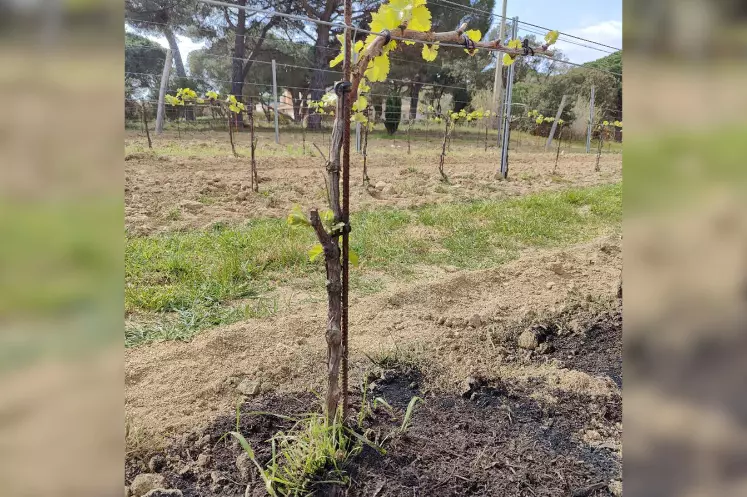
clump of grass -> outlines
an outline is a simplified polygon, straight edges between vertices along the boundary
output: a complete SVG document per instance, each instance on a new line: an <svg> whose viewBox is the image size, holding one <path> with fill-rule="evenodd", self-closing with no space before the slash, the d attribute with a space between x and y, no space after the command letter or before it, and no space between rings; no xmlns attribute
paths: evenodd
<svg viewBox="0 0 747 497"><path fill-rule="evenodd" d="M399 433L402 434L406 433L409 428L410 428L415 406L419 402L424 402L422 398L416 396L411 399L406 410L402 424L399 430Z"/></svg>
<svg viewBox="0 0 747 497"><path fill-rule="evenodd" d="M193 306L182 309L177 309L170 313L160 313L146 322L132 323L125 325L125 346L129 347L155 341L172 340L188 341L200 331L212 327L231 324L243 320L269 317L275 315L279 310L279 304L276 298L268 298L258 297L252 299L247 303L224 305L217 303L198 303Z"/></svg>
<svg viewBox="0 0 747 497"><path fill-rule="evenodd" d="M403 372L418 370L420 363L420 356L414 349L404 349L396 345L392 348L388 349L383 348L373 355L369 355L364 353L371 363L377 367L386 370L397 370Z"/></svg>
<svg viewBox="0 0 747 497"><path fill-rule="evenodd" d="M264 467L258 461L249 443L238 430L230 433L239 443L257 468L264 483L267 493L271 496L301 497L313 494L315 485L324 484L348 485L349 481L345 468L352 458L360 453L364 443L385 454L384 450L344 425L336 415L332 420L322 413L309 413L298 419L280 415L283 419L296 421L290 430L276 433L270 441L272 448L272 456Z"/></svg>
<svg viewBox="0 0 747 497"><path fill-rule="evenodd" d="M165 217L165 219L171 221L176 221L181 219L182 215L181 211L177 208L173 208Z"/></svg>
<svg viewBox="0 0 747 497"><path fill-rule="evenodd" d="M215 198L208 195L201 195L198 199L199 202L205 205L211 205L215 204L216 200Z"/></svg>
<svg viewBox="0 0 747 497"><path fill-rule="evenodd" d="M212 229L147 236L127 236L125 247L125 311L139 316L159 313L158 327L138 325L128 329L127 343L133 344L156 339L187 339L201 329L250 317L267 315L266 310L236 307L237 300L250 298L258 301L275 285L290 278L316 278L323 261L309 262L307 252L314 243L313 231L289 228L283 219L250 220L245 226L214 225ZM621 184L536 194L517 199L432 205L415 209L382 209L354 214L351 218L356 230L350 245L361 257L361 266L352 272L353 292L373 293L384 288L380 279L364 277L369 270L391 274L400 278L417 265L450 265L467 269L494 267L516 258L522 249L528 247L553 247L582 242L611 229L618 229L622 217ZM427 237L412 236L422 231L428 233ZM323 289L323 280L317 279L318 288ZM584 215L578 208L588 206Z"/></svg>
<svg viewBox="0 0 747 497"><path fill-rule="evenodd" d="M416 403L425 401L419 397L413 397L409 402L401 425L390 433L379 443L372 441L366 436L371 430L362 435L346 425L341 419L342 409L338 410L337 415L331 419L322 412L314 412L295 417L265 412L253 412L248 415L272 416L295 423L290 429L276 433L269 441L272 449L269 461L263 466L257 458L252 446L240 432L240 403L236 403L236 421L235 430L225 434L221 439L230 436L236 439L257 469L267 492L272 497L297 497L314 495L315 486L325 484L348 485L350 480L346 470L352 459L362 451L364 444L384 455L387 451L382 447L387 440L405 434L411 425ZM365 420L381 404L394 418L394 409L381 397L374 398L373 409L367 399L367 383L364 379L362 387L363 399L357 419L358 430L362 429Z"/></svg>

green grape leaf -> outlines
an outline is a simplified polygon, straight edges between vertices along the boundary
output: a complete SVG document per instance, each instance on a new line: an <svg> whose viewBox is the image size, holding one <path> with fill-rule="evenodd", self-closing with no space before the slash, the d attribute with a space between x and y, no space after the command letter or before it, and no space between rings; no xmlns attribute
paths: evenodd
<svg viewBox="0 0 747 497"><path fill-rule="evenodd" d="M323 254L323 248L321 244L317 243L308 251L308 256L310 261L313 262L321 255Z"/></svg>
<svg viewBox="0 0 747 497"><path fill-rule="evenodd" d="M334 221L334 213L329 209L325 209L321 211L318 213L323 224L328 226L329 225Z"/></svg>
<svg viewBox="0 0 747 497"><path fill-rule="evenodd" d="M439 45L440 44L436 43L431 45L423 45L422 52L422 58L427 61L433 61L437 58Z"/></svg>
<svg viewBox="0 0 747 497"><path fill-rule="evenodd" d="M383 4L377 12L372 13L372 16L370 26L371 31L378 32L376 33L386 30L390 30L396 28L400 22L398 14L389 5ZM370 43L367 39L366 44Z"/></svg>
<svg viewBox="0 0 747 497"><path fill-rule="evenodd" d="M371 89L371 87L367 84L365 79L361 78L358 89L359 94L364 93L368 93Z"/></svg>
<svg viewBox="0 0 747 497"><path fill-rule="evenodd" d="M349 258L349 262L354 266L357 267L359 264L359 256L355 250L350 249L348 253Z"/></svg>
<svg viewBox="0 0 747 497"><path fill-rule="evenodd" d="M417 5L412 10L412 17L409 22L407 27L413 31L426 32L431 30L431 13L426 5ZM478 40L474 40L479 42L479 37Z"/></svg>
<svg viewBox="0 0 747 497"><path fill-rule="evenodd" d="M514 39L510 40L507 46L509 48L514 49L518 49L522 48L523 44L521 40L517 39Z"/></svg>
<svg viewBox="0 0 747 497"><path fill-rule="evenodd" d="M330 67L334 67L341 63L344 59L344 53L342 52L330 61L329 65Z"/></svg>
<svg viewBox="0 0 747 497"><path fill-rule="evenodd" d="M372 82L380 82L385 81L390 69L390 64L389 57L385 55L374 57L364 75Z"/></svg>
<svg viewBox="0 0 747 497"><path fill-rule="evenodd" d="M360 95L354 104L353 103L352 110L358 112L359 112L363 110L367 107L368 103L366 97L361 95L361 97Z"/></svg>
<svg viewBox="0 0 747 497"><path fill-rule="evenodd" d="M548 46L551 45L555 44L558 39L559 35L559 31L554 30L549 32L545 35L545 41Z"/></svg>
<svg viewBox="0 0 747 497"><path fill-rule="evenodd" d="M299 204L294 205L289 214L287 220L287 224L293 226L310 226L310 223Z"/></svg>
<svg viewBox="0 0 747 497"><path fill-rule="evenodd" d="M482 34L480 30L468 30L464 33L468 36L468 38L475 42L479 42L482 38Z"/></svg>
<svg viewBox="0 0 747 497"><path fill-rule="evenodd" d="M368 120L365 115L360 112L355 112L351 117L351 121L354 122L358 122L364 124L368 122Z"/></svg>

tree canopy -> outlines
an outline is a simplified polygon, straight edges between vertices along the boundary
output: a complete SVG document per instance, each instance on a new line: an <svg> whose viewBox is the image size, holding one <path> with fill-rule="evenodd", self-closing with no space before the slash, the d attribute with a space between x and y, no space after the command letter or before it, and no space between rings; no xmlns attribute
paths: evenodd
<svg viewBox="0 0 747 497"><path fill-rule="evenodd" d="M318 100L339 76L340 66L331 69L329 63L339 52L339 28L198 3L193 0L126 0L127 23L141 34L165 35L170 45L176 44L176 34L205 42L203 48L192 51L180 70L181 57L175 57L176 74L170 88L186 82L197 91L215 90L223 94L232 94L245 101L250 98L261 99L270 93L272 80L270 60L277 61L277 77L281 92L287 88L293 96L294 118L301 120L303 103L306 99ZM421 55L422 45L400 43L392 55L391 69L385 81L372 83L371 102L379 115L382 96L395 92L410 100L410 118L416 117L418 108L427 105L440 106L442 96L450 96L451 111L472 106L474 96L492 91L496 53L479 49L470 57L458 48L442 48L435 62L425 61ZM594 70L622 72L622 58L619 52L575 68L563 63L564 55L556 50L552 59L545 57L518 57L514 64L515 83L514 102L553 115L564 93L570 98L562 119L573 121L572 104L579 98L588 98L591 86L595 85L598 105L619 113L622 105L622 78ZM499 19L482 12L493 12L496 0L455 0L448 5L434 2L428 4L434 31L450 30L464 22L472 29L479 30L484 41L497 38ZM127 79L127 91L131 94L138 87L156 92L164 57L164 49L142 36L129 33L126 54L127 72L144 72L151 76ZM235 0L236 4L297 14L329 22L341 21L343 0ZM382 3L377 0L354 1L353 24L366 30L371 27L371 13ZM536 46L543 44L535 35L528 35L529 45ZM367 35L358 32L357 39L362 41ZM509 20L506 33L512 32Z"/></svg>

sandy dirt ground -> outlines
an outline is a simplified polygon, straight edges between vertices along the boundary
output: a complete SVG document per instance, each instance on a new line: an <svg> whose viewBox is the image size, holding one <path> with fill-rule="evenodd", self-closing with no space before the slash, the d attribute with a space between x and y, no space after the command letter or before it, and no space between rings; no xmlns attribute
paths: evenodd
<svg viewBox="0 0 747 497"><path fill-rule="evenodd" d="M258 194L250 190L250 162L248 157L234 158L222 134L214 133L203 138L169 138L156 141L154 151L149 151L145 139L134 133L126 140L125 174L126 228L134 234L208 227L216 222L239 223L246 219L262 217L284 217L295 203L307 208L325 206L324 164L318 152L313 149L304 154L301 143L277 145L266 137L260 139L257 154L257 165L260 184ZM500 155L492 148L486 152L474 143L455 141L446 160L445 170L450 179L448 184L441 182L437 167L440 145L433 139L429 142L413 142L410 156L405 141L377 140L369 142L367 163L371 184L365 188L362 183L362 156L353 153L351 160L351 210L356 211L387 207L409 208L434 203L506 198L536 192L619 182L622 176L622 154L602 154L599 173L594 171L596 155L562 153L554 175L555 153L514 152L511 156L509 181L499 181L494 178ZM239 147L242 156L246 151Z"/></svg>
<svg viewBox="0 0 747 497"><path fill-rule="evenodd" d="M619 390L612 381L542 361L524 363L520 356L506 362L501 340L509 340L515 324L543 315L562 313L571 302L615 296L622 266L619 236L610 236L564 250L530 253L500 268L466 272L430 271L413 283L401 285L393 283L377 295L364 297L351 296L350 320L352 361L360 374L367 361L366 357L397 348L411 350L425 358L433 359L436 366L429 378L435 388L456 389L463 379L472 374L512 378L519 382L534 377L544 378L537 395L551 395L554 390L580 390L585 393L605 395ZM266 319L257 319L203 332L190 343L167 342L126 349L126 402L128 419L147 430L163 433L176 433L207 422L218 413L230 411L239 397L236 388L244 379L259 382L262 391L295 392L322 385L326 349L321 327L326 311L323 301L308 304ZM469 324L474 316L479 316L477 327Z"/></svg>
<svg viewBox="0 0 747 497"><path fill-rule="evenodd" d="M380 290L372 295L350 295L351 385L358 385L372 370L371 358L393 355L400 361L418 364L418 392L405 385L390 395L463 395L465 382L470 377L501 383L498 390L485 382L477 397L503 402L498 391L504 386L515 393L517 416L546 413L528 423L550 422L545 414L564 405L573 412L588 403L619 407L622 384L620 323L600 328L593 324L598 316L621 316L618 286L622 269L621 240L618 227L592 241L560 249L523 251L519 259L499 267L468 272L451 267L413 267L414 275L403 282L382 274ZM167 450L172 485L193 496L220 493L208 474L181 481L177 465L192 465L194 433L219 431L238 403L270 408L283 395L290 399L323 386L326 348L322 326L327 311L321 291L273 315L206 330L189 342L161 342L125 350L125 399L128 434L128 479L147 469L146 460L158 450ZM249 159L232 157L221 136L186 139L161 139L154 152L147 151L142 138L133 133L126 141L126 227L131 236L206 227L218 222L237 224L248 218L284 217L293 205L324 206L323 163L317 152L304 154L299 146L277 145L262 139L257 159L260 179L260 193L249 190ZM446 163L450 183L439 181L437 143L416 143L408 156L406 142L383 140L368 153L370 186L361 185L361 157L353 155L352 207L356 211L387 207L409 208L433 203L510 198L538 192L621 182L621 154L603 154L600 172L594 172L595 155L562 154L554 174L555 153L513 153L509 182L494 179L498 156L495 151L484 152L473 144L455 142ZM563 437L593 452L600 443L608 452L604 468L592 465L587 472L574 472L573 450L568 455L567 485L580 485L591 477L618 478L621 458L621 426L616 417L599 428L590 416L563 427ZM475 406L458 404L467 411L449 411L452 401L438 396L428 408L447 417L470 411L488 426L498 420ZM521 346L522 335L529 330L540 338L551 333L556 345ZM364 463L360 470L375 476L387 471L386 462ZM438 436L446 426L430 425L421 417L423 435ZM440 459L436 457L428 466L437 489ZM232 468L236 453L213 454ZM466 495L461 487L452 485L444 495ZM594 329L615 329L617 333L587 336ZM557 491L550 480L543 484L550 496ZM479 476L480 482L495 490L497 483ZM368 496L373 479L358 490ZM380 495L398 495L396 486ZM549 458L541 450L532 457Z"/></svg>

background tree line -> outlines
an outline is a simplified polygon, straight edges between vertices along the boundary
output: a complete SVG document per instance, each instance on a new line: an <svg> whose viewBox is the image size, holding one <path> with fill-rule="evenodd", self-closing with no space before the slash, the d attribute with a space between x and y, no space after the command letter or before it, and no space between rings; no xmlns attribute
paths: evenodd
<svg viewBox="0 0 747 497"><path fill-rule="evenodd" d="M214 90L224 95L233 94L242 101L262 105L268 119L272 80L270 60L276 60L279 91L288 90L292 96L292 120L299 122L306 117L306 100L318 100L339 76L339 67L330 70L329 61L339 53L338 29L323 24L313 24L198 3L194 0L126 0L125 90L127 98L156 98L166 50L145 36L163 36L171 48L174 61L169 86L171 90L187 86L199 92ZM409 105L409 112L402 113L404 119L416 119L419 109L431 104L438 109L443 104L456 111L468 107L490 108L496 54L480 50L471 58L457 49L441 49L435 62L425 62L420 55L421 45L401 44L392 57L392 70L387 82L373 84L371 99L376 120L382 121L387 96L396 95ZM534 109L553 116L563 95L569 97L562 117L568 124L576 120L577 101L588 101L592 84L596 89L596 106L611 117L622 119L622 77L588 69L595 68L621 73L622 63L620 52L587 64L587 69L563 64L564 54L557 52L554 60L540 57L520 58L516 60L513 99L517 110ZM493 12L495 0L456 0L463 8L430 2L434 30L446 30L465 22L491 39L497 38L499 19L479 12ZM342 22L342 0L234 0L235 4L301 15L329 22ZM371 11L379 4L379 0L354 1L354 24L367 30ZM176 36L187 37L205 46L191 52L185 62ZM320 115L309 115L309 128L319 127ZM542 43L532 34L527 36L534 46ZM365 39L365 33L358 33L357 39ZM506 33L511 32L510 21Z"/></svg>

